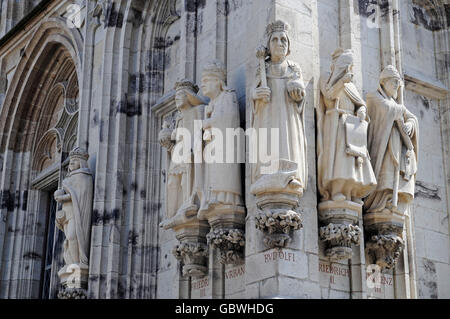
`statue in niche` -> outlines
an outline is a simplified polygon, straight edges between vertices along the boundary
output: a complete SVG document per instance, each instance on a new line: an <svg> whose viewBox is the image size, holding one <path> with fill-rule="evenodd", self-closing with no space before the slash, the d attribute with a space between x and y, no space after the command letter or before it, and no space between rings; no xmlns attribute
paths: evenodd
<svg viewBox="0 0 450 319"><path fill-rule="evenodd" d="M366 197L374 188L376 184L375 176L370 161L367 145L368 118L366 105L353 82L353 54L351 50L337 49L333 55L333 60L331 68L331 74L321 79L320 86L323 101L317 110L318 177L319 191L323 201L352 201L362 205L362 198Z"/></svg>
<svg viewBox="0 0 450 319"><path fill-rule="evenodd" d="M306 92L301 70L297 64L286 59L290 53L289 25L281 20L268 25L266 32L267 40L267 47L260 47L257 55L260 61L260 65L257 72L257 82L253 91L253 110L252 125L256 130L260 139L260 129L267 129L267 143L271 143L271 128L279 129L279 159L281 163L278 171L272 173L276 174L285 171L284 166L289 167L290 172L285 187L291 187L303 190L307 187L307 149L304 125L305 121L304 116L305 112ZM252 172L252 181L253 185L263 175L262 164L259 158Z"/></svg>
<svg viewBox="0 0 450 319"><path fill-rule="evenodd" d="M378 184L375 191L369 195L365 202L365 208L367 213L375 213L393 209L403 214L407 204L414 199L415 177L417 170L418 139L419 129L418 119L406 107L401 101L397 102L398 95L403 83L400 75L394 66L387 66L380 75L380 84L377 92L368 94L367 102L371 124L369 128L369 150L374 170Z"/></svg>
<svg viewBox="0 0 450 319"><path fill-rule="evenodd" d="M76 148L69 153L70 160L68 169L69 173L62 183L62 188L56 191L54 195L56 201L61 204L61 209L57 211L56 218L56 226L65 233L64 250L63 254L65 263L64 268L58 272L63 285L73 271L80 271L79 275L85 278L77 278L83 282L87 282L87 274L89 267L89 257L91 222L91 217L93 201L93 178L87 163L89 156L87 152L80 148ZM72 287L75 288L83 288L81 287Z"/></svg>
<svg viewBox="0 0 450 319"><path fill-rule="evenodd" d="M244 228L245 222L245 209L242 196L241 173L241 167L239 159L240 147L239 143L233 143L233 149L227 149L228 130L240 129L239 107L235 91L226 86L226 70L224 65L218 60L207 65L203 71L201 83L202 93L211 99L205 110L205 117L203 124L205 146L204 151L205 163L205 173L204 196L198 217L202 220L207 220L212 229L207 236L208 243L220 251L220 262L224 264L237 264L242 261L245 242ZM228 161L233 154L233 161ZM224 152L219 152L221 147Z"/></svg>
<svg viewBox="0 0 450 319"><path fill-rule="evenodd" d="M227 163L227 156L226 152L234 151L234 155L238 153L236 143L233 150L226 149L226 133L227 129L236 129L240 127L240 117L236 94L232 89L226 87L226 70L223 64L219 61L215 61L204 68L201 83L202 93L210 99L210 103L206 106L203 124L205 145L205 150L211 143L215 143L213 148L222 147L223 151L223 158L216 159L221 163L215 162L205 164L205 180L204 199L202 204L201 211L208 211L219 205L243 206L241 179L241 169L239 164L235 155L233 163ZM223 139L222 141L217 140L213 133L214 129L222 133Z"/></svg>
<svg viewBox="0 0 450 319"><path fill-rule="evenodd" d="M365 206L364 225L369 239L366 246L369 252L379 266L385 270L394 267L404 245L402 234L404 226L404 217L409 205L413 201L417 168L417 162L419 131L418 119L409 111L403 103L403 82L399 73L394 66L387 66L381 73L379 86L376 92L368 94L367 99L368 112L372 122L369 127L368 142L372 165L378 182L376 189L365 199L364 208Z"/></svg>
<svg viewBox="0 0 450 319"><path fill-rule="evenodd" d="M185 222L191 217L196 216L199 208L202 195L203 179L202 165L194 163L194 141L196 138L195 121L202 121L204 112L204 102L201 97L197 95L199 89L194 83L189 80L183 80L176 83L175 101L178 112L176 115L174 128L172 130L169 124L165 122L159 136L160 144L164 147L168 149L169 165L167 176L166 207L166 220L160 225L166 229ZM185 136L182 131L183 128L190 133L191 141L184 141ZM201 125L197 131L201 135ZM200 135L197 139L202 140ZM186 147L191 148L186 151Z"/></svg>
<svg viewBox="0 0 450 319"><path fill-rule="evenodd" d="M299 202L307 185L308 174L307 159L307 144L305 132L305 114L306 92L301 70L297 64L287 59L290 53L291 45L288 33L289 27L287 23L278 20L268 25L266 32L267 46L258 48L257 55L259 66L252 95L253 101L252 118L251 122L258 139L258 156L256 164L252 165L252 183L250 191L256 198L256 204L260 213L256 216L256 227L265 233L264 243L270 248L281 247L286 247L292 238L292 233L302 227L301 214L294 210L299 207ZM265 144L271 149L272 155L269 165L261 160L260 148ZM272 129L278 130L278 140L274 149L272 143ZM277 158L273 158L273 152L278 152ZM249 152L255 152L254 145Z"/></svg>

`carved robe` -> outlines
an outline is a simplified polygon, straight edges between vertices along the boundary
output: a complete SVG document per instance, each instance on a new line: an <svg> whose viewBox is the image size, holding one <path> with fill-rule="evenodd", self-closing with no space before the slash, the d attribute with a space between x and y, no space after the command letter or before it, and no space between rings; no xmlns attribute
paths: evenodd
<svg viewBox="0 0 450 319"><path fill-rule="evenodd" d="M252 125L256 130L259 139L261 139L261 133L260 128L267 128L267 143L271 144L271 128L279 129L279 159L283 159L297 164L297 169L294 177L300 183L302 188L306 190L308 177L307 162L307 145L304 126L305 124L304 111L305 99L300 102L293 101L288 92L288 86L291 82L295 82L300 87L305 88L300 67L294 63L289 61L284 61L281 65L270 62L266 63L267 84L271 91L271 99L269 103L265 103L261 101L254 101ZM261 175L261 167L269 164L263 164L258 160L256 165L253 166L252 183L255 183ZM261 85L261 78L259 70L257 77L258 81L256 87ZM270 145L266 149L271 150Z"/></svg>
<svg viewBox="0 0 450 319"><path fill-rule="evenodd" d="M365 107L365 103L353 83L345 83L340 79L330 84L330 76L322 77L320 84L323 99L317 111L318 131L318 172L319 190L323 200L329 200L334 193L343 193L348 190L352 197L362 198L368 195L370 191L374 189L376 181L367 148L367 130L368 118L361 122L355 115L357 110L361 107ZM333 189L331 183L338 180L344 182L341 190ZM359 146L352 142L352 138L360 141ZM353 130L349 130L350 121L354 123Z"/></svg>
<svg viewBox="0 0 450 319"><path fill-rule="evenodd" d="M239 108L234 90L226 88L215 99L210 101L209 105L206 108L205 117L211 125L211 128L215 128L221 132L223 136L223 163L205 163L205 184L204 199L202 204L201 211L206 211L211 208L210 206L215 204L232 205L240 206L243 205L241 179L241 171L240 164L236 162L232 163L226 163L227 153L233 151L237 153L236 147L232 150L227 150L226 145L226 129L235 129L240 127L240 121ZM215 140L205 142L207 145ZM220 145L215 144L218 148Z"/></svg>
<svg viewBox="0 0 450 319"><path fill-rule="evenodd" d="M375 192L369 195L365 202L366 212L379 212L386 208L389 203L392 199L396 175L397 171L399 175L398 190L398 205L410 203L414 199L415 176L417 169L418 139L419 135L419 127L417 118L403 105L397 104L393 99L388 97L380 86L379 91L367 95L368 112L371 119L371 124L369 127L369 150L371 157L372 163L378 184ZM411 123L413 127L412 135L409 138L414 150L409 152L405 139L400 134L400 128L395 120L402 120L406 123Z"/></svg>
<svg viewBox="0 0 450 319"><path fill-rule="evenodd" d="M70 173L68 177L63 180L62 188L66 194L70 196L70 200L64 201L62 205L62 210L57 213L56 226L64 232L66 236L64 244L64 257L66 265L77 264L88 265L88 256L90 241L91 217L93 198L93 179L89 169L82 168ZM76 238L78 251L71 251L69 248L69 240L75 239L72 237Z"/></svg>
<svg viewBox="0 0 450 319"><path fill-rule="evenodd" d="M201 164L195 164L193 151L194 147L194 139L201 140L201 127L199 127L198 133L200 136L195 137L194 122L196 120L200 121L203 119L204 105L192 106L186 109L180 110L176 118L175 128L172 134L172 139L176 144L169 150L170 161L168 170L167 195L166 204L167 218L172 218L178 213L183 213L192 210L198 210L199 203L202 191L202 171ZM185 147L183 139L185 137L176 130L183 128L190 132L191 138L190 145L191 149L187 150L182 149ZM186 161L178 162L174 161L174 150L180 150L180 153L187 152L189 158L187 163ZM177 154L181 158L183 154Z"/></svg>

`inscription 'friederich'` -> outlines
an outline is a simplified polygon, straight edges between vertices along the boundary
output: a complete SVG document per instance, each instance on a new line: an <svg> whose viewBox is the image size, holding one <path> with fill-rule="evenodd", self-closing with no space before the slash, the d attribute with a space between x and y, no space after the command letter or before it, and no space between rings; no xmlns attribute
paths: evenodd
<svg viewBox="0 0 450 319"><path fill-rule="evenodd" d="M338 276L349 277L349 271L348 269L337 266L324 264L323 263L319 263L319 271L323 273L327 273Z"/></svg>
<svg viewBox="0 0 450 319"><path fill-rule="evenodd" d="M192 289L195 290L196 290L208 287L209 285L209 281L207 277L206 279L204 279L192 282Z"/></svg>

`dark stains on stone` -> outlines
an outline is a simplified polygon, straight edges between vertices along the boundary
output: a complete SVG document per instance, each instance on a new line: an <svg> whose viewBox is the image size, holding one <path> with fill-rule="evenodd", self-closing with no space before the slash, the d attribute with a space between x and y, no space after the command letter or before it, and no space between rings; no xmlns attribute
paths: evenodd
<svg viewBox="0 0 450 319"><path fill-rule="evenodd" d="M380 10L380 16L383 17L389 14L389 10L390 8L389 4L389 0L359 0L359 14L362 16L367 18L373 16L376 12L376 10Z"/></svg>
<svg viewBox="0 0 450 319"><path fill-rule="evenodd" d="M105 27L113 27L122 28L123 24L124 17L122 13L116 10L116 6L115 8L116 3L113 2L113 3L108 6L105 16Z"/></svg>
<svg viewBox="0 0 450 319"><path fill-rule="evenodd" d="M418 26L422 26L426 29L430 31L437 31L447 28L439 18L439 14L435 8L429 8L428 10L421 5L413 4L411 9L410 16L410 22ZM443 10L447 10L449 9L444 7Z"/></svg>
<svg viewBox="0 0 450 319"><path fill-rule="evenodd" d="M196 12L197 9L203 9L206 5L206 0L188 0L186 1L185 2L185 11L190 12Z"/></svg>
<svg viewBox="0 0 450 319"><path fill-rule="evenodd" d="M146 190L141 190L140 195L142 199L145 199L146 195Z"/></svg>
<svg viewBox="0 0 450 319"><path fill-rule="evenodd" d="M137 192L138 188L138 185L134 182L132 182L131 185L131 189L133 192Z"/></svg>
<svg viewBox="0 0 450 319"><path fill-rule="evenodd" d="M7 211L13 211L14 209L14 197L9 190L2 190L0 193L0 198L1 196L0 203L0 208L3 209L7 209Z"/></svg>
<svg viewBox="0 0 450 319"><path fill-rule="evenodd" d="M24 259L41 259L41 255L38 254L34 252L27 252L29 253L25 253L23 256Z"/></svg>
<svg viewBox="0 0 450 319"><path fill-rule="evenodd" d="M21 191L14 191L12 192L8 190L2 190L4 191L0 191L0 209L5 209L10 212L14 211L16 209L21 209L25 211L27 209L28 191L29 190Z"/></svg>
<svg viewBox="0 0 450 319"><path fill-rule="evenodd" d="M24 211L28 210L27 209L28 199L28 190L26 190L22 193L21 208Z"/></svg>
<svg viewBox="0 0 450 319"><path fill-rule="evenodd" d="M430 108L430 103L429 99L425 98L427 97L422 96L420 97L422 102L422 103L427 110L431 109Z"/></svg>
<svg viewBox="0 0 450 319"><path fill-rule="evenodd" d="M116 208L109 212L106 211L102 213L95 209L93 210L92 217L92 224L95 226L104 225L110 223L112 223L117 224L120 219L120 210Z"/></svg>
<svg viewBox="0 0 450 319"><path fill-rule="evenodd" d="M425 270L424 277L420 279L424 287L428 288L428 294L424 296L424 291L421 291L420 294L423 297L428 297L434 299L438 298L438 289L436 279L436 268L435 263L427 259L423 259L423 263L424 269Z"/></svg>
<svg viewBox="0 0 450 319"><path fill-rule="evenodd" d="M116 114L122 113L129 117L138 116L142 115L142 107L140 102L138 101L134 101L134 99L128 98L128 94L125 93L125 96L123 100L119 101L116 105L114 109Z"/></svg>
<svg viewBox="0 0 450 319"><path fill-rule="evenodd" d="M441 200L441 199L439 195L439 187L417 180L416 182L415 197L420 197L429 199L434 200Z"/></svg>
<svg viewBox="0 0 450 319"><path fill-rule="evenodd" d="M129 232L128 239L128 244L134 246L136 246L138 244L138 240L139 234L137 234L134 230L130 230Z"/></svg>

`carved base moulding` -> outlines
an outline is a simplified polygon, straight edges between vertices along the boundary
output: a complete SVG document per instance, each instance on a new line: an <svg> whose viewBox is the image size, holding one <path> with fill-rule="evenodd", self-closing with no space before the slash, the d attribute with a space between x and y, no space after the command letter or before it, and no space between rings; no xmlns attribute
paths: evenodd
<svg viewBox="0 0 450 319"><path fill-rule="evenodd" d="M358 225L358 220L362 210L362 206L361 204L349 201L326 201L319 204L319 218L323 226L319 230L319 234L320 240L326 242L326 247L325 254L330 260L334 261L352 258L352 245L356 246L360 245L361 237L361 230Z"/></svg>
<svg viewBox="0 0 450 319"><path fill-rule="evenodd" d="M286 248L292 239L293 232L302 229L302 215L294 210L298 207L299 195L290 193L264 193L256 196L257 202L257 206L259 210L256 217L256 228L264 232L265 234L264 243L269 248Z"/></svg>
<svg viewBox="0 0 450 319"><path fill-rule="evenodd" d="M390 269L394 268L405 244L402 235L404 224L404 216L386 209L382 212L378 213L372 213L368 214L364 217L365 231L367 235L366 248L368 249L368 253L372 258L374 263L375 263L383 269Z"/></svg>
<svg viewBox="0 0 450 319"><path fill-rule="evenodd" d="M174 248L173 253L182 266L182 276L189 277L200 278L206 276L208 272L208 257L209 253L207 244L206 235L209 230L209 224L205 221L200 221L195 218L195 219L188 223L173 228L176 234L179 244Z"/></svg>
<svg viewBox="0 0 450 319"><path fill-rule="evenodd" d="M237 265L243 262L244 258L245 242L245 208L241 206L227 205L216 205L211 210L199 213L199 218L206 219L211 227L211 230L207 237L208 244L220 251L220 261L222 264Z"/></svg>
<svg viewBox="0 0 450 319"><path fill-rule="evenodd" d="M70 265L65 265L58 273L61 283L62 288L58 291L58 299L87 299L87 290L88 284L89 268L87 265L77 264L72 264Z"/></svg>

